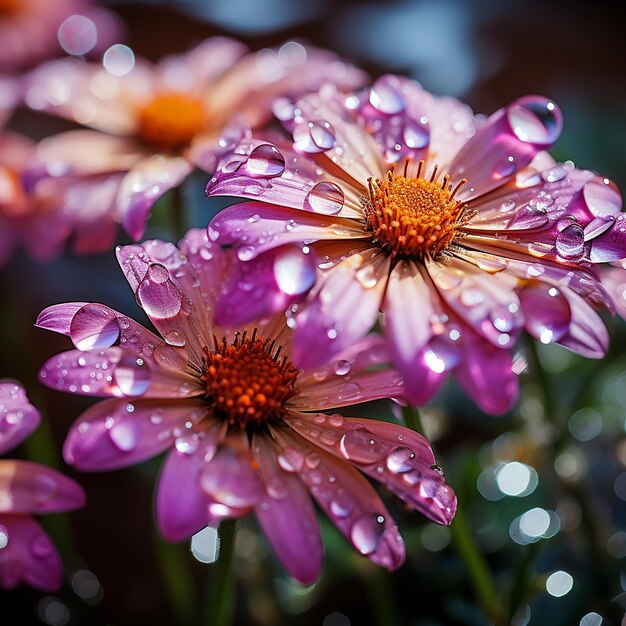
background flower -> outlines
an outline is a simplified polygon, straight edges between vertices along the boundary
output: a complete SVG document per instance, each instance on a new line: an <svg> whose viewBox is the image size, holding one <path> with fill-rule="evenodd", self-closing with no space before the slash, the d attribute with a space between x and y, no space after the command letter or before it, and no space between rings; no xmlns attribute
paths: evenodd
<svg viewBox="0 0 626 626"><path fill-rule="evenodd" d="M2 459L0 463L0 588L11 590L22 582L43 591L57 591L62 585L62 563L51 539L34 519L33 515L73 510L84 505L84 493L78 484L58 472L40 464L20 460ZM0 380L0 453L5 453L19 444L37 428L40 418L38 411L29 403L23 388L14 382Z"/></svg>

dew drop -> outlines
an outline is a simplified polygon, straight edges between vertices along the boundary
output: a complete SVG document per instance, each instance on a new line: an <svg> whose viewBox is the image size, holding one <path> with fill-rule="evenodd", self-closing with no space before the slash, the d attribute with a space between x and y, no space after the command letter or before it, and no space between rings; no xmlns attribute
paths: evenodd
<svg viewBox="0 0 626 626"><path fill-rule="evenodd" d="M130 452L136 449L139 439L139 434L134 421L131 420L127 421L119 421L114 423L108 432L109 436L116 447L123 452Z"/></svg>
<svg viewBox="0 0 626 626"><path fill-rule="evenodd" d="M413 461L415 458L415 454L409 447L398 447L391 451L386 460L387 467L392 473L397 474L404 473L414 468Z"/></svg>
<svg viewBox="0 0 626 626"><path fill-rule="evenodd" d="M375 439L372 438L372 433L364 428L347 431L342 437L339 443L339 448L342 455L347 459L353 462L366 464L370 464L380 460L382 456L375 444Z"/></svg>
<svg viewBox="0 0 626 626"><path fill-rule="evenodd" d="M430 131L427 123L423 124L420 120L409 119L406 123L403 129L403 139L406 146L412 149L421 149L427 147L430 141Z"/></svg>
<svg viewBox="0 0 626 626"><path fill-rule="evenodd" d="M368 555L374 553L384 532L384 517L376 514L367 514L357 519L353 524L350 531L350 539L357 550L363 555Z"/></svg>
<svg viewBox="0 0 626 626"><path fill-rule="evenodd" d="M395 85L392 77L387 77L383 76L375 81L369 92L369 100L371 105L380 112L391 115L401 113L406 108L405 100L400 90L399 85Z"/></svg>
<svg viewBox="0 0 626 626"><path fill-rule="evenodd" d="M559 289L548 284L536 280L530 282L520 291L519 298L526 320L526 329L530 334L544 343L557 342L568 332L571 319L571 312L569 304L566 298Z"/></svg>
<svg viewBox="0 0 626 626"><path fill-rule="evenodd" d="M75 346L80 350L100 349L112 346L120 336L120 327L115 315L107 308L94 304L86 304L77 311L70 324L70 335Z"/></svg>
<svg viewBox="0 0 626 626"><path fill-rule="evenodd" d="M281 468L287 472L294 473L301 471L304 463L304 455L296 449L292 447L287 447L276 457Z"/></svg>
<svg viewBox="0 0 626 626"><path fill-rule="evenodd" d="M182 454L190 455L197 451L199 444L199 436L195 433L184 435L176 438L175 442L175 446L177 451Z"/></svg>
<svg viewBox="0 0 626 626"><path fill-rule="evenodd" d="M522 141L543 147L550 146L558 139L562 129L562 115L557 105L552 101L540 96L528 96L516 100L507 107L506 115L511 128L516 136Z"/></svg>
<svg viewBox="0 0 626 626"><path fill-rule="evenodd" d="M184 347L186 344L186 340L185 336L182 331L175 329L166 333L164 337L165 340L169 345L177 347Z"/></svg>
<svg viewBox="0 0 626 626"><path fill-rule="evenodd" d="M273 268L274 278L279 289L284 293L290 295L298 295L305 294L314 285L316 278L316 263L313 254L305 254L298 246L285 246L277 251L273 264Z"/></svg>
<svg viewBox="0 0 626 626"><path fill-rule="evenodd" d="M555 244L557 252L561 258L568 260L578 260L583 256L584 250L584 233L582 227L577 223L573 223L566 227L558 233Z"/></svg>
<svg viewBox="0 0 626 626"><path fill-rule="evenodd" d="M124 353L116 366L112 376L113 381L123 395L128 396L138 396L143 394L148 388L150 384L151 376L150 370L143 359L139 359L132 354Z"/></svg>
<svg viewBox="0 0 626 626"><path fill-rule="evenodd" d="M334 370L336 374L340 376L344 376L349 373L350 369L351 369L351 365L350 361L346 360L339 360L335 365Z"/></svg>
<svg viewBox="0 0 626 626"><path fill-rule="evenodd" d="M344 194L340 187L334 183L329 181L320 181L308 192L304 200L304 208L321 214L330 215L335 215L339 213L343 207L344 201Z"/></svg>
<svg viewBox="0 0 626 626"><path fill-rule="evenodd" d="M587 206L593 215L597 217L601 217L613 215L621 211L622 204L621 195L615 184L608 179L596 176L585 184L583 188L583 197Z"/></svg>
<svg viewBox="0 0 626 626"><path fill-rule="evenodd" d="M285 171L285 159L281 152L271 144L267 143L258 145L251 151L248 159L244 166L245 169L249 175L254 177L269 178L280 176Z"/></svg>

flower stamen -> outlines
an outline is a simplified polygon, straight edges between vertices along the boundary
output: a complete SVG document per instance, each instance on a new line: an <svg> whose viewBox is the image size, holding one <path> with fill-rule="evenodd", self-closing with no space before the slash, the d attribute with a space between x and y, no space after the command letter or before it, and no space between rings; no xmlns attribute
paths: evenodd
<svg viewBox="0 0 626 626"><path fill-rule="evenodd" d="M422 260L428 256L434 258L443 253L453 242L458 235L458 229L473 216L467 210L467 203L453 199L467 180L462 178L452 190L448 173L439 183L439 166L435 164L429 178L424 172L425 162L419 160L415 178L408 175L410 160L406 159L402 175L395 175L395 166L388 170L385 179L368 178L369 198L363 201L367 227L373 234L373 240L392 257L398 256Z"/></svg>
<svg viewBox="0 0 626 626"><path fill-rule="evenodd" d="M216 415L225 419L232 425L238 425L243 428L250 424L259 425L266 421L282 416L285 412L284 403L298 392L295 385L299 371L289 361L287 356L280 357L282 346L276 347L275 339L258 337L257 328L249 337L246 332L236 332L231 344L224 336L220 341L215 335L213 349L204 346L203 373L199 378L206 384L206 399L212 405Z"/></svg>

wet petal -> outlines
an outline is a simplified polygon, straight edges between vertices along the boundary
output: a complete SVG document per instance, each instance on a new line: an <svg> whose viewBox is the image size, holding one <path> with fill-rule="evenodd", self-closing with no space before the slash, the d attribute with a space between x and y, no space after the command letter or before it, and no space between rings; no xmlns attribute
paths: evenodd
<svg viewBox="0 0 626 626"><path fill-rule="evenodd" d="M224 433L222 425L213 422L209 427L179 438L179 442L169 454L162 468L159 479L156 500L156 515L160 530L164 537L170 541L179 541L185 539L206 526L209 520L208 506L212 500L201 487L201 475L207 463L215 453Z"/></svg>
<svg viewBox="0 0 626 626"><path fill-rule="evenodd" d="M409 261L401 260L394 268L390 276L383 306L385 334L391 344L395 363L399 368L406 369L407 364L412 363L416 355L428 341L432 335L431 318L434 313L431 303L431 287L424 279L415 263Z"/></svg>
<svg viewBox="0 0 626 626"><path fill-rule="evenodd" d="M306 585L313 583L319 576L322 564L323 554L322 540L313 505L306 489L298 477L282 468L277 459L279 451L265 436L255 436L252 445L253 456L258 464L264 487L264 493L255 509L256 516L278 559L295 579Z"/></svg>
<svg viewBox="0 0 626 626"><path fill-rule="evenodd" d="M619 213L614 219L610 228L604 231L598 236L593 238L589 255L589 259L594 263L617 261L626 258L626 213Z"/></svg>
<svg viewBox="0 0 626 626"><path fill-rule="evenodd" d="M297 366L306 369L331 360L333 356L342 352L366 334L375 324L386 287L391 259L374 248L360 253L354 254L327 272L320 285L305 304L304 312L297 314L292 356Z"/></svg>
<svg viewBox="0 0 626 626"><path fill-rule="evenodd" d="M403 563L405 556L404 543L399 533L395 522L372 486L350 465L335 458L318 447L317 442L312 445L288 429L275 429L273 433L283 449L277 461L283 468L298 475L327 516L358 552L376 564L393 571Z"/></svg>
<svg viewBox="0 0 626 626"><path fill-rule="evenodd" d="M562 127L562 118L559 108L550 100L541 96L526 96L515 101L491 115L456 155L450 164L450 175L452 180L468 179L469 185L459 192L458 197L463 200L474 198L502 185L512 178L518 171L526 167L540 151L549 149L559 137Z"/></svg>
<svg viewBox="0 0 626 626"><path fill-rule="evenodd" d="M610 338L606 327L601 317L583 298L569 290L565 292L571 310L571 319L568 332L560 339L558 343L587 358L603 358L608 350Z"/></svg>
<svg viewBox="0 0 626 626"><path fill-rule="evenodd" d="M0 456L10 450L26 439L37 427L40 421L40 415L38 410L30 404L23 387L15 382L5 380L0 382Z"/></svg>
<svg viewBox="0 0 626 626"><path fill-rule="evenodd" d="M355 418L344 418L339 415L328 416L324 414L313 415L301 413L290 416L289 425L304 438L337 457L349 462L360 470L383 484L399 497L433 521L443 524L450 524L456 512L456 497L436 466L431 447L422 436L402 426L374 420Z"/></svg>
<svg viewBox="0 0 626 626"><path fill-rule="evenodd" d="M360 224L348 219L302 211L255 202L249 202L228 207L221 211L209 224L209 238L221 245L234 245L237 250L237 256L242 261L250 261L263 252L284 244L309 241L343 239L352 240L365 238L365 232Z"/></svg>
<svg viewBox="0 0 626 626"><path fill-rule="evenodd" d="M316 256L307 249L293 244L289 244L264 252L252 261L240 261L235 263L228 279L224 286L215 311L215 319L218 324L231 327L240 325L256 319L263 319L275 313L285 311L290 305L302 301L307 295L310 288L314 285L316 277Z"/></svg>
<svg viewBox="0 0 626 626"><path fill-rule="evenodd" d="M98 403L91 407L78 418L71 428L64 444L63 453L65 461L83 471L101 471L129 466L155 456L172 445L179 438L193 433L195 424L206 415L206 404L201 400L188 399L183 402L160 400L139 400L128 402L112 399Z"/></svg>
<svg viewBox="0 0 626 626"><path fill-rule="evenodd" d="M232 432L224 441L217 452L203 470L201 477L201 487L212 498L215 503L234 509L245 510L256 506L263 494L263 488L257 472L256 464L251 457L245 432L239 434Z"/></svg>
<svg viewBox="0 0 626 626"><path fill-rule="evenodd" d="M614 299L617 312L622 318L626 319L626 271L621 267L607 267L601 273L602 281L604 285Z"/></svg>
<svg viewBox="0 0 626 626"><path fill-rule="evenodd" d="M187 160L181 157L171 157L163 155L152 155L136 163L121 182L117 197L117 205L122 225L128 234L135 240L140 239L144 232L147 219L154 202L170 189L179 185L181 181L189 175L193 167Z"/></svg>
<svg viewBox="0 0 626 626"><path fill-rule="evenodd" d="M459 364L455 371L456 379L464 390L481 409L487 413L497 415L505 413L510 409L517 398L519 385L517 376L512 370L512 358L509 351L496 348L467 330L464 335L463 352Z"/></svg>
<svg viewBox="0 0 626 626"><path fill-rule="evenodd" d="M85 501L85 495L81 487L74 481L59 472L42 465L28 461L0 460L0 513L24 514L37 514L72 510L83 506Z"/></svg>
<svg viewBox="0 0 626 626"><path fill-rule="evenodd" d="M58 591L61 587L62 581L62 564L56 549L49 536L35 520L25 515L6 515L0 514L0 539L3 546L0 552L0 588L10 590L16 587L21 583L25 583L41 591L48 592Z"/></svg>

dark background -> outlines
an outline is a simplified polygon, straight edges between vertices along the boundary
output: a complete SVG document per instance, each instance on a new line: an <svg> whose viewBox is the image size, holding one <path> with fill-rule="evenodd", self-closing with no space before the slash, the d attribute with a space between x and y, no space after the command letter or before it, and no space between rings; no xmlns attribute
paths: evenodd
<svg viewBox="0 0 626 626"><path fill-rule="evenodd" d="M614 340L610 355L602 362L588 362L557 347L540 351L543 374L532 363L522 378L522 398L508 416L495 418L480 414L450 382L426 411L427 426L501 592L502 602L524 596L515 625L600 626L586 615L595 610L604 620L601 624L618 626L623 609L612 600L626 589L626 487L616 488L625 469L626 362L623 321L607 319ZM626 101L625 46L622 22L603 4L556 2L419 1L367 3L294 0L106 3L126 24L125 42L139 55L155 60L167 53L184 51L211 34L235 36L255 50L294 39L333 49L376 76L387 71L409 74L435 93L457 96L486 115L525 93L542 93L559 103L565 119L564 133L552 152L556 157L603 173L625 190ZM94 401L45 390L35 377L46 358L69 347L66 339L32 328L38 312L50 303L76 300L101 302L142 320L112 254L77 258L70 255L41 266L20 255L0 274L0 374L22 381L45 419L37 434L14 454L58 466L81 483L88 494L88 507L71 515L43 519L64 557L66 581L60 593L47 596L25 588L0 595L0 624L22 624L142 626L211 623L207 596L212 570L192 557L187 543L171 546L161 541L154 530L152 497L161 458L127 470L98 474L78 474L64 464L59 454L66 431L77 415ZM305 590L289 580L270 554L252 519L240 524L236 563L237 583L236 624L292 624L333 626L392 625L434 626L487 624L447 530L435 527L386 496L408 544L407 563L394 575L378 570L352 552L335 530L324 522L326 565L319 583ZM536 469L540 485L526 498L486 499L477 490L478 475L499 460L519 460ZM553 537L523 547L509 536L510 522L533 506L559 512L562 529ZM10 126L38 138L68 126L22 110L16 113ZM203 176L197 176L189 225L204 226L216 207L202 200ZM559 599L546 593L545 576L562 569L574 577L573 591ZM587 440L570 420L581 409L595 410L602 420L599 432ZM157 207L147 236L168 236L163 207ZM350 410L352 414L390 415L388 405L383 403ZM569 458L575 459L573 476L558 470ZM91 596L79 587L83 580L91 581Z"/></svg>

